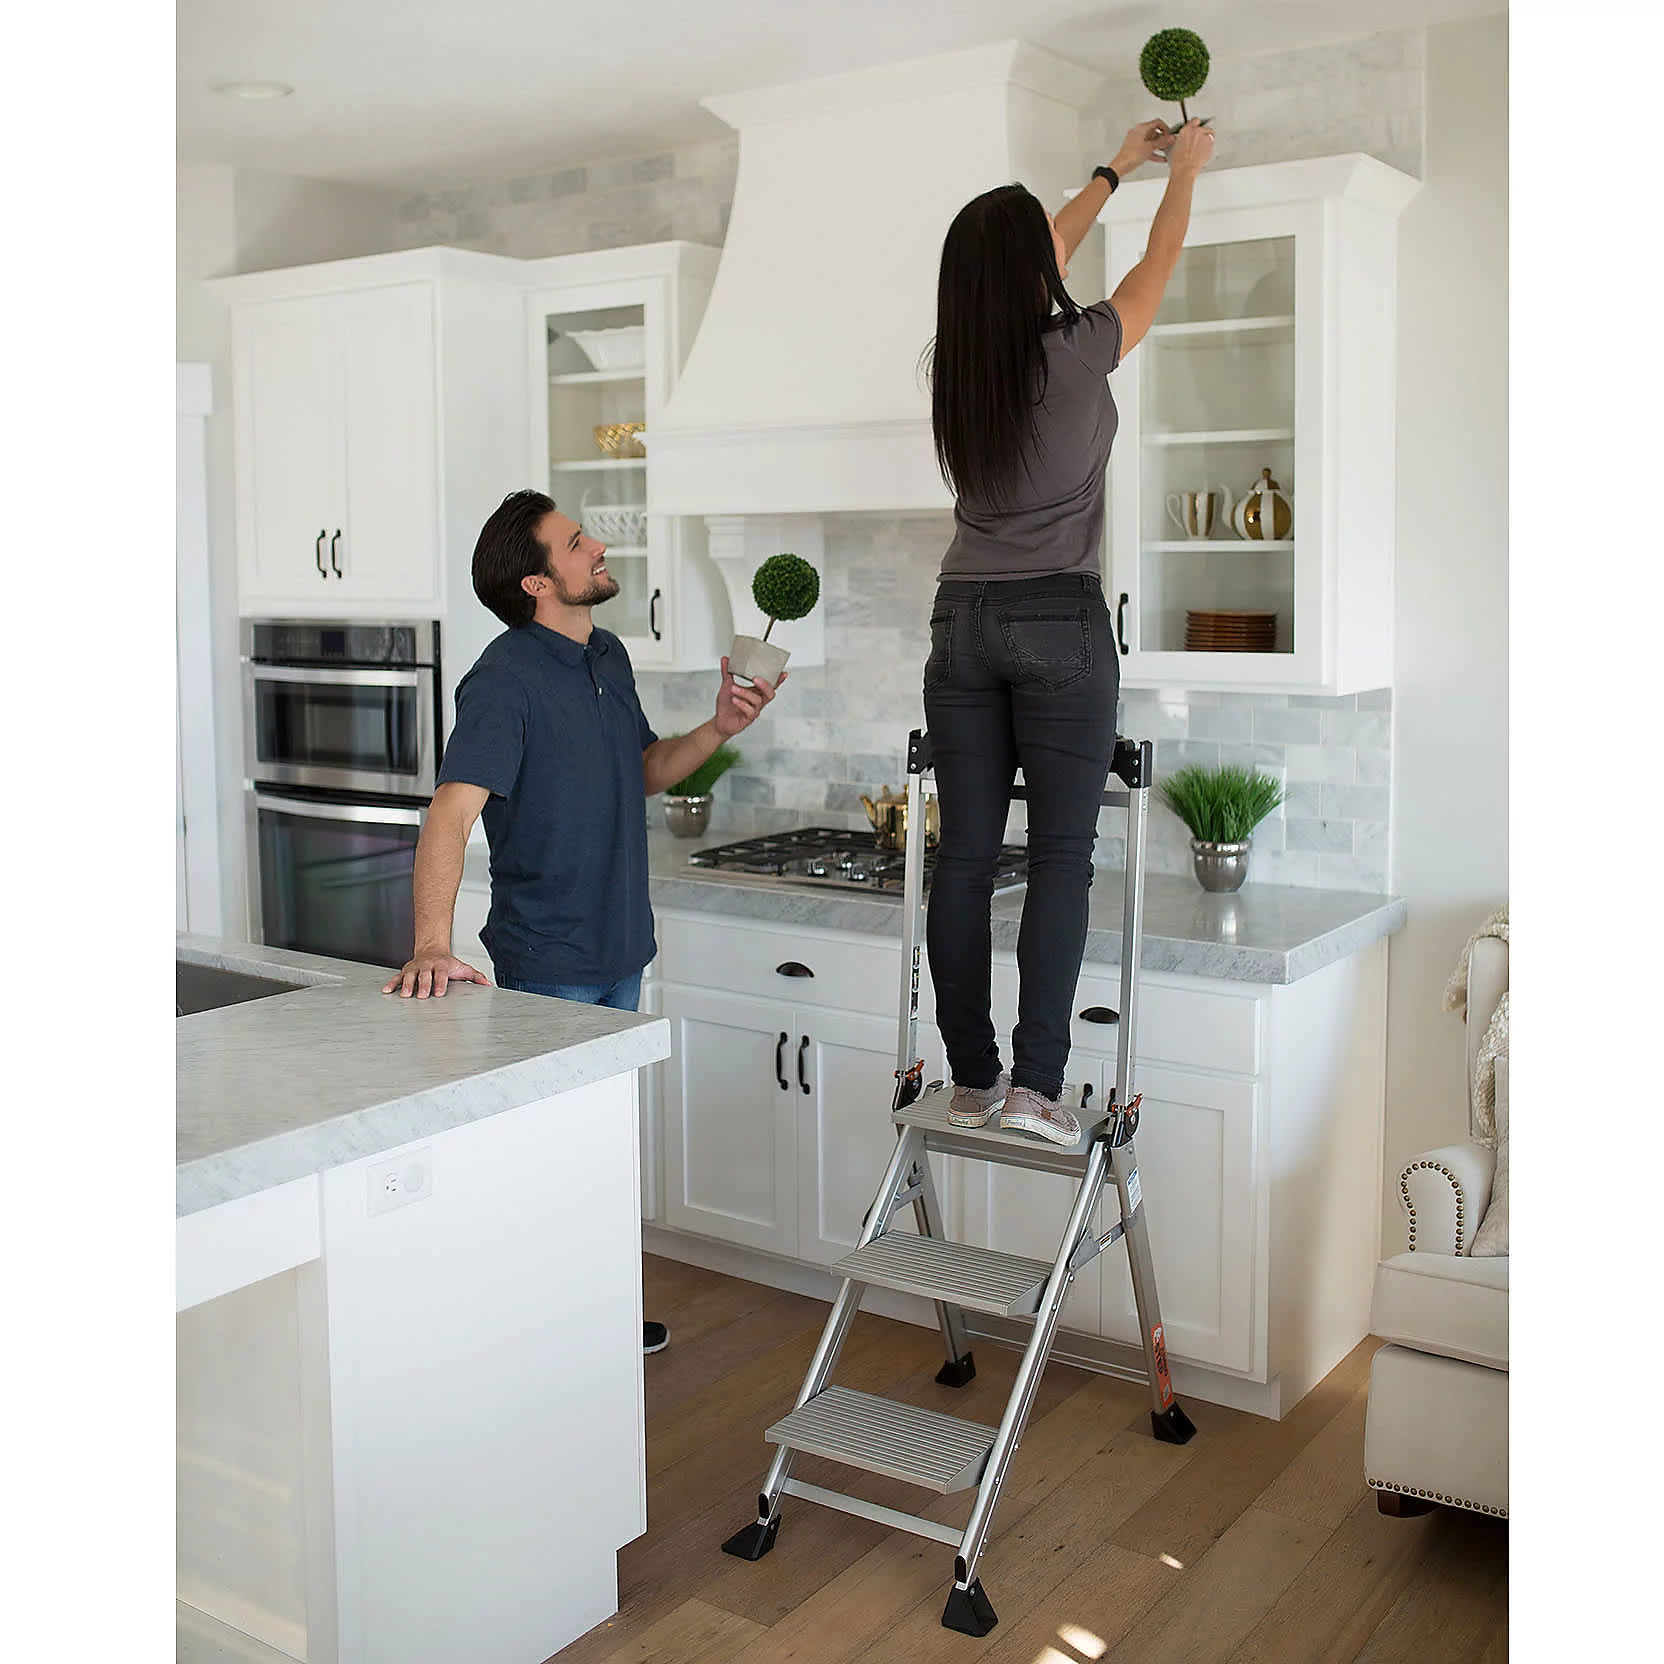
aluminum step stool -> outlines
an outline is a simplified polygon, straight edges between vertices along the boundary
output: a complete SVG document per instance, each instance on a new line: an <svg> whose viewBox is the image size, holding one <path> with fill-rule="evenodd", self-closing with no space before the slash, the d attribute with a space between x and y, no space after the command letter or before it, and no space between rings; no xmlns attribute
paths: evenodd
<svg viewBox="0 0 1664 1664"><path fill-rule="evenodd" d="M1183 1445L1195 1430L1172 1391L1134 1148L1140 1100L1132 1081L1142 917L1144 849L1153 761L1152 743L1117 739L1111 770L1125 788L1105 791L1102 803L1128 811L1116 1083L1107 1105L1093 1105L1090 1085L1064 1092L1083 1128L1078 1144L1065 1147L990 1123L976 1130L950 1126L942 1081L925 1086L917 1044L918 994L924 923L923 837L908 838L904 871L903 960L893 1121L898 1141L854 1250L834 1266L844 1278L794 1408L763 1435L778 1448L758 1500L758 1517L722 1545L725 1552L755 1561L775 1545L784 1495L788 1494L953 1546L954 1579L941 1622L950 1629L984 1637L998 1620L977 1574L1000 1491L1023 1434L1074 1274L1117 1240L1125 1240L1141 1332L1154 1433L1162 1441ZM868 1285L920 1295L934 1301L948 1357L936 1381L959 1388L976 1375L963 1315L967 1310L1034 1320L1000 1425L993 1427L834 1385L830 1380ZM930 1151L1070 1175L1080 1181L1052 1263L946 1240L928 1157ZM944 1494L975 1488L971 1516L962 1530L790 1477L800 1451ZM928 737L916 729L909 737L907 826L921 828L931 755ZM1114 1183L1121 1220L1100 1237L1092 1229L1092 1212L1106 1184ZM918 1235L888 1230L897 1210L912 1203Z"/></svg>

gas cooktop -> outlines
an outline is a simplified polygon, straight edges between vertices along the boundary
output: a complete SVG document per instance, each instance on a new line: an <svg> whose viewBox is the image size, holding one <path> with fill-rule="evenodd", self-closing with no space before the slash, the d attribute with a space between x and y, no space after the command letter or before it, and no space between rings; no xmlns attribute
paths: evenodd
<svg viewBox="0 0 1664 1664"><path fill-rule="evenodd" d="M877 849L872 832L815 826L703 849L689 856L689 865L730 874L812 887L835 887L900 897L904 886L904 852ZM1026 885L1027 851L1024 846L1006 845L1001 848L995 879L995 892L1016 890ZM925 854L925 883L928 888L936 853L928 847Z"/></svg>

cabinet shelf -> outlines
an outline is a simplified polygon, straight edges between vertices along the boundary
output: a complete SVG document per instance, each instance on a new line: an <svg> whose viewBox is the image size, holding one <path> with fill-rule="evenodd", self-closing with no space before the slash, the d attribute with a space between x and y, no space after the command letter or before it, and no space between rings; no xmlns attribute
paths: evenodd
<svg viewBox="0 0 1664 1664"><path fill-rule="evenodd" d="M646 374L645 367L640 366L630 369L556 373L549 376L549 385L556 386L594 385L627 382L644 382Z"/></svg>
<svg viewBox="0 0 1664 1664"><path fill-rule="evenodd" d="M1292 328L1295 322L1293 313L1252 317L1215 319L1192 322L1153 325L1147 332L1148 338L1155 340L1177 340L1214 335L1264 331Z"/></svg>
<svg viewBox="0 0 1664 1664"><path fill-rule="evenodd" d="M1295 434L1292 427L1212 430L1145 434L1144 443L1151 446L1266 443L1292 440Z"/></svg>
<svg viewBox="0 0 1664 1664"><path fill-rule="evenodd" d="M550 459L550 467L563 470L620 471L646 469L647 458L631 459L602 458L593 460L583 459Z"/></svg>
<svg viewBox="0 0 1664 1664"><path fill-rule="evenodd" d="M1143 547L1148 552L1168 553L1173 552L1248 552L1255 553L1293 551L1294 539L1272 540L1231 539L1190 539L1145 541Z"/></svg>

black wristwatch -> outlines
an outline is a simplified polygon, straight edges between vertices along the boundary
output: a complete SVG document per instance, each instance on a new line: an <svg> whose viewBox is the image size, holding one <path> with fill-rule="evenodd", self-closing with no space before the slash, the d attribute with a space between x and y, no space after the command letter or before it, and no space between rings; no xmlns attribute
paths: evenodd
<svg viewBox="0 0 1664 1664"><path fill-rule="evenodd" d="M1104 178L1108 183L1111 195L1119 188L1119 177L1110 166L1098 166L1093 169L1091 178Z"/></svg>

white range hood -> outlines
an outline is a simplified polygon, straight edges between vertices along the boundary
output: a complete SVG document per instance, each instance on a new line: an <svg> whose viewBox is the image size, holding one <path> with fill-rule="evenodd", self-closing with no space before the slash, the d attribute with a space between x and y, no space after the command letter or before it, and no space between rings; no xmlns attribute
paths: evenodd
<svg viewBox="0 0 1664 1664"><path fill-rule="evenodd" d="M946 227L967 200L996 185L1020 180L1055 211L1066 189L1082 184L1081 108L1099 84L1098 75L1023 42L1007 42L810 81L703 100L706 107L739 130L739 167L729 230L710 300L683 374L652 428L652 496L657 512L722 518L711 543L737 603L744 597L753 558L777 534L809 530L801 518L826 513L943 511L952 506L935 464L920 356L933 334L938 264ZM740 536L748 516L774 522L760 537Z"/></svg>

